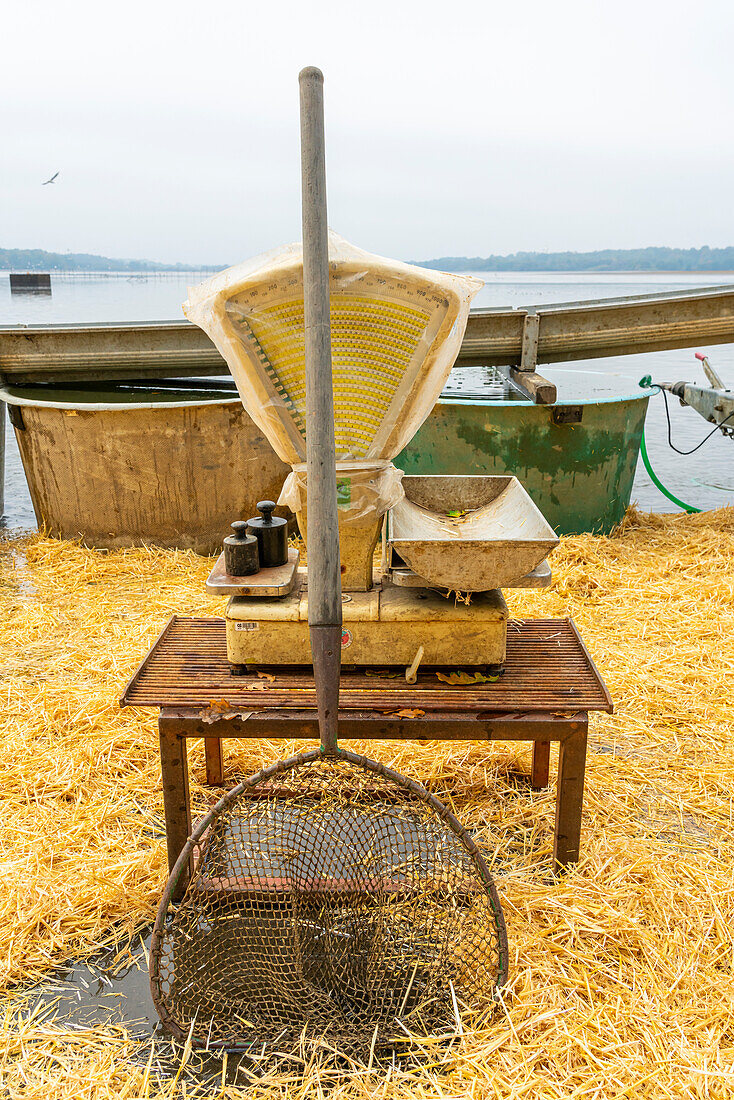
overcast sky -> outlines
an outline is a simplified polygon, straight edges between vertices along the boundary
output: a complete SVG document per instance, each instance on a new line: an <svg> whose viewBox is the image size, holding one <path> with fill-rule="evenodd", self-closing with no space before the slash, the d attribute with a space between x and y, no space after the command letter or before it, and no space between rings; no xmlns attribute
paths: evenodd
<svg viewBox="0 0 734 1100"><path fill-rule="evenodd" d="M325 74L329 220L333 228L363 248L404 259L541 250L734 244L734 6L730 0L512 0L457 3L409 0L193 3L188 0L125 0L121 3L27 0L3 7L0 246L95 252L109 256L198 263L237 262L255 253L301 237L297 73L306 64L320 65ZM40 187L58 169L57 183Z"/></svg>

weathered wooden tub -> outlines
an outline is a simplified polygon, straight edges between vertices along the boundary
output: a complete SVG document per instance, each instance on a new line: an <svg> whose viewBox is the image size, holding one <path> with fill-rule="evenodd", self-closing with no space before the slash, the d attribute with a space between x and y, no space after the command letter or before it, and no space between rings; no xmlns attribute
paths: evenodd
<svg viewBox="0 0 734 1100"><path fill-rule="evenodd" d="M0 387L0 400L8 404L38 524L57 537L82 540L92 547L112 548L144 544L190 549L203 554L216 552L232 521L256 514L256 502L264 498L276 499L289 468L280 460L245 411L238 396L209 382L198 384L187 381L179 383L13 386Z"/></svg>

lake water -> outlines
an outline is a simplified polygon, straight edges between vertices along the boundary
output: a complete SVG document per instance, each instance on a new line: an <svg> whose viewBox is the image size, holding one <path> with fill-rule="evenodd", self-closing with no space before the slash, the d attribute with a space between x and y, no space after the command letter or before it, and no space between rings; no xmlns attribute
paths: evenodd
<svg viewBox="0 0 734 1100"><path fill-rule="evenodd" d="M179 319L188 287L207 277L197 273L170 273L151 275L103 274L52 274L52 294L11 294L7 273L0 276L0 324L37 324L161 320ZM474 300L473 306L512 308L716 286L728 281L725 275L690 273L650 274L478 273L486 284ZM678 497L702 509L734 503L734 442L716 433L695 455L681 457L668 447L663 398L658 395L650 400L645 432L651 461L659 477ZM734 386L734 344L569 363L567 368L612 373L628 381L632 392L643 375L650 374L654 380L706 382L699 363L694 357L695 350L706 352L727 386ZM11 529L36 525L12 429L7 425L6 525ZM682 409L676 399L669 396L674 442L682 451L692 449L711 428L691 409ZM678 510L652 484L640 460L632 497L643 509L658 511Z"/></svg>

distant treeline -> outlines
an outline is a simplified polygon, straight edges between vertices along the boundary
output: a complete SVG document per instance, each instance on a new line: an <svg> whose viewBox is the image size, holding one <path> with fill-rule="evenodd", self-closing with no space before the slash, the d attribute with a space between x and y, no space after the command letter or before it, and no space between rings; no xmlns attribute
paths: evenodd
<svg viewBox="0 0 734 1100"><path fill-rule="evenodd" d="M734 247L712 248L705 246L700 248L680 249L665 247L650 247L639 249L610 249L588 252L520 252L505 256L495 255L483 257L442 257L425 261L412 261L419 266L455 271L594 271L599 272L624 271L734 271Z"/></svg>
<svg viewBox="0 0 734 1100"><path fill-rule="evenodd" d="M504 256L468 257L446 256L424 261L411 261L418 266L457 271L593 271L734 271L734 247L712 248L705 246L701 248L682 249L651 247L640 249L609 249L590 252L519 252ZM163 272L192 271L216 272L228 265L163 264L150 261L114 259L90 254L48 252L43 250L0 249L0 270L33 271Z"/></svg>
<svg viewBox="0 0 734 1100"><path fill-rule="evenodd" d="M0 249L0 270L41 271L155 272L176 271L220 271L225 265L167 264L141 260L127 260L115 259L89 254L65 253L57 253L36 249L32 250L20 249Z"/></svg>

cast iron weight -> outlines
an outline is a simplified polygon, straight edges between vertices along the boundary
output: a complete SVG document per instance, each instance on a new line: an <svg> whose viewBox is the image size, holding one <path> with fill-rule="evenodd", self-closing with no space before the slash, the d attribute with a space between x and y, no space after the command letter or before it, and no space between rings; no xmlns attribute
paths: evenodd
<svg viewBox="0 0 734 1100"><path fill-rule="evenodd" d="M247 525L251 534L257 538L260 568L266 568L284 565L288 562L287 519L273 515L276 504L269 500L259 501L257 507L261 515L248 520Z"/></svg>
<svg viewBox="0 0 734 1100"><path fill-rule="evenodd" d="M258 572L260 568L257 537L249 534L247 521L239 520L230 524L235 534L225 537L224 542L224 552L225 570L228 575L234 577L240 577L250 575Z"/></svg>

